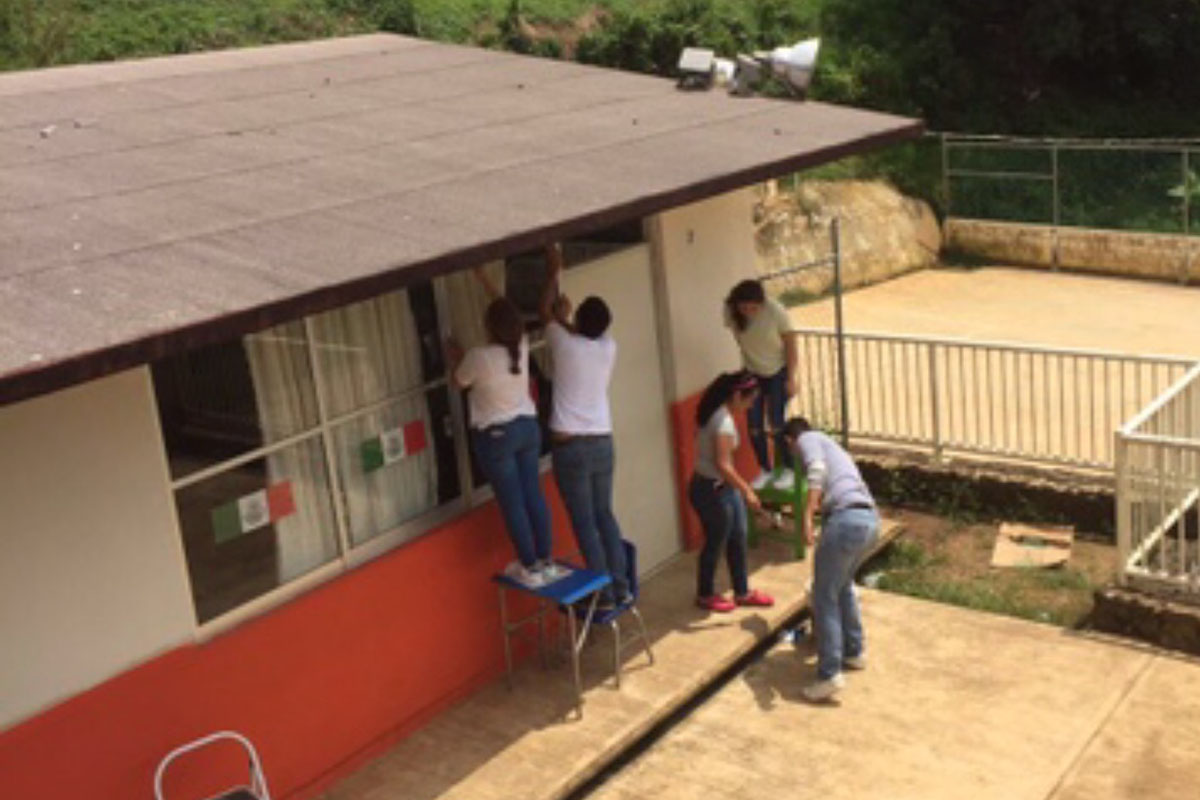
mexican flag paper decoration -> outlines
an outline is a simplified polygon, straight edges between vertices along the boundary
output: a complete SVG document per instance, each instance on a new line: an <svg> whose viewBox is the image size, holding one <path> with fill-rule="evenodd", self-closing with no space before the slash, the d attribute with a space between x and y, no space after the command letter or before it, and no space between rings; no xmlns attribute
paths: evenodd
<svg viewBox="0 0 1200 800"><path fill-rule="evenodd" d="M291 481L285 481L239 498L212 509L211 514L214 536L217 543L221 543L266 526L295 513L296 509Z"/></svg>
<svg viewBox="0 0 1200 800"><path fill-rule="evenodd" d="M363 471L369 473L397 462L408 456L417 454L426 449L428 443L424 424L418 419L399 428L385 431L379 435L363 442L361 448Z"/></svg>

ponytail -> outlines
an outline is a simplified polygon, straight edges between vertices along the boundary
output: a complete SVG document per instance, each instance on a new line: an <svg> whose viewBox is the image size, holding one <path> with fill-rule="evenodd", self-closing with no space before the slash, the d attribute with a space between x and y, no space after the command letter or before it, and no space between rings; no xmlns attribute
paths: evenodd
<svg viewBox="0 0 1200 800"><path fill-rule="evenodd" d="M519 375L521 371L520 368L520 356L518 344L507 344L505 346L510 358L510 373L514 375Z"/></svg>
<svg viewBox="0 0 1200 800"><path fill-rule="evenodd" d="M497 298L487 308L485 314L485 326L492 341L506 349L510 359L510 373L518 376L521 372L520 353L520 345L524 336L524 328L520 313L512 302L504 298Z"/></svg>

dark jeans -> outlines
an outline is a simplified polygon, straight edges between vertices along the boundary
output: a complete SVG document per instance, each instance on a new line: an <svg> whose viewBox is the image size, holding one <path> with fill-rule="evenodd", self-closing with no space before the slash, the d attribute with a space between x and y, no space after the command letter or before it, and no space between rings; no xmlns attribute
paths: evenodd
<svg viewBox="0 0 1200 800"><path fill-rule="evenodd" d="M697 592L699 597L708 597L714 594L714 577L720 554L724 548L734 594L740 596L748 593L747 563L747 512L741 495L732 487L699 475L693 475L689 487L689 500L700 518L705 533L705 543L700 555Z"/></svg>
<svg viewBox="0 0 1200 800"><path fill-rule="evenodd" d="M539 560L549 559L551 552L551 531L549 511L541 489L539 463L541 434L536 418L524 416L510 422L472 431L471 439L479 465L492 486L519 560L525 567L531 567Z"/></svg>
<svg viewBox="0 0 1200 800"><path fill-rule="evenodd" d="M553 468L558 488L571 520L575 537L586 564L590 569L610 575L614 584L604 594L605 599L620 599L629 592L621 530L612 509L614 453L612 436L577 436L553 445Z"/></svg>
<svg viewBox="0 0 1200 800"><path fill-rule="evenodd" d="M758 376L759 393L747 413L747 420L752 446L757 460L762 470L766 472L773 471L767 441L767 426L763 423L769 423L770 429L774 442L776 466L782 465L791 468L794 463L783 431L784 417L788 398L786 393L787 367L768 377Z"/></svg>

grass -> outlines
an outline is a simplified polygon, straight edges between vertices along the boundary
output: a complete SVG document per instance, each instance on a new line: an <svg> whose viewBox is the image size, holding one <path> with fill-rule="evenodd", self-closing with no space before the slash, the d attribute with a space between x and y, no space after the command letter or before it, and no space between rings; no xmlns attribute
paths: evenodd
<svg viewBox="0 0 1200 800"><path fill-rule="evenodd" d="M999 569L989 566L997 525L944 518L934 515L904 512L905 534L868 563L864 571L878 576L875 584L879 589L971 609L1073 628L1085 624L1091 609L1093 591L1109 582L1115 570L1115 547L1077 539L1069 566L1057 569Z"/></svg>

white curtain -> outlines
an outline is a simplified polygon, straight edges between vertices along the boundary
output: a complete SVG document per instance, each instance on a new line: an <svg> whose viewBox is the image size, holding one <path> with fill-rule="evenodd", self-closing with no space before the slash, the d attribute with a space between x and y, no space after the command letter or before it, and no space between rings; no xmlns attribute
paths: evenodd
<svg viewBox="0 0 1200 800"><path fill-rule="evenodd" d="M437 506L437 467L430 417L424 391L418 391L334 428L333 439L352 542L361 543ZM335 418L424 385L421 344L406 292L400 291L320 315L313 323L318 366L322 374L329 414ZM418 421L425 432L425 449L368 472L363 462L363 445L386 431L393 431Z"/></svg>
<svg viewBox="0 0 1200 800"><path fill-rule="evenodd" d="M285 481L290 482L296 512L274 522L274 529L277 541L277 573L280 584L303 574L336 557L337 544L327 476L319 438L314 438L267 455L268 486ZM304 329L298 322L244 337L243 343L250 367L264 439L267 443L316 427L318 416Z"/></svg>
<svg viewBox="0 0 1200 800"><path fill-rule="evenodd" d="M448 305L449 327L455 339L465 348L487 344L487 338L484 322L484 313L490 301L485 290L471 270L464 270L443 277ZM505 289L505 273L503 261L496 261L487 264L482 268L502 295Z"/></svg>

